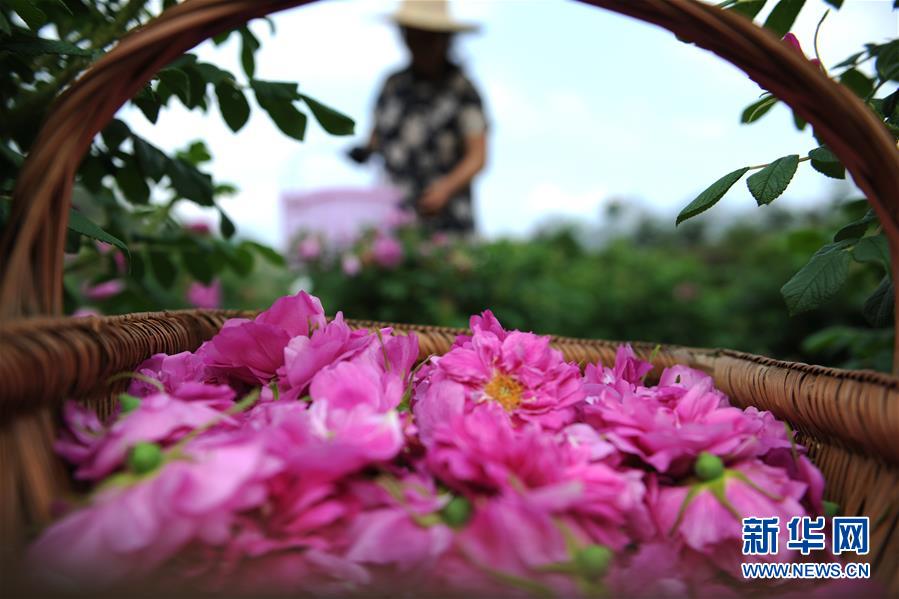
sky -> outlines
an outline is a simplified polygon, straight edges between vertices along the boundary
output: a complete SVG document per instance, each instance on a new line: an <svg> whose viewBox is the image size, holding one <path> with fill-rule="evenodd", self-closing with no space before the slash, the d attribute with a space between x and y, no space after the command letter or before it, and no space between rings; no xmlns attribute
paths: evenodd
<svg viewBox="0 0 899 599"><path fill-rule="evenodd" d="M789 110L779 105L753 126L739 124L740 111L764 91L741 72L711 53L683 43L663 29L568 0L454 0L450 7L456 18L481 24L481 32L458 37L454 53L484 98L490 125L488 166L475 183L476 214L479 232L487 237L528 235L548 219L573 218L596 224L611 201L623 201L674 218L678 211L715 179L743 165L764 163L787 154L804 153L817 146L809 131L795 132ZM262 19L250 25L263 44L257 55L257 79L300 82L300 90L356 119L356 137L332 137L311 121L303 143L283 136L255 104L249 123L237 134L231 133L214 107L206 114L188 111L173 101L153 126L134 108L125 107L120 117L153 143L168 150L187 146L193 139L205 139L215 159L207 168L216 179L237 185L240 193L221 202L242 234L283 248L278 198L286 191L304 192L336 187L369 187L383 181L375 165L358 166L344 158L345 150L368 136L374 99L385 76L405 64L405 51L395 28L386 17L399 5L393 0L327 0L272 16L275 31ZM824 65L832 66L867 43L899 37L899 11L891 11L892 0L847 0L841 10L830 15L823 25L818 43ZM792 185L777 204L807 207L827 201L835 184L802 163ZM811 54L815 25L828 7L822 0L808 0L793 30L806 51ZM238 45L235 38L218 48L208 41L194 50L202 59L239 73ZM739 212L756 205L742 182L715 209ZM183 218L215 220L215 216L186 206ZM757 17L762 21L770 6Z"/></svg>

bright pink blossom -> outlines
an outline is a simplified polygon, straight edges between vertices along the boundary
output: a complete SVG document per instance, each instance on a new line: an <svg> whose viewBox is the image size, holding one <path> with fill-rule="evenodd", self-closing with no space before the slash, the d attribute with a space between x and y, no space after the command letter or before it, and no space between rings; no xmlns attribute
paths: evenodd
<svg viewBox="0 0 899 599"><path fill-rule="evenodd" d="M157 381L162 384L165 391L171 394L179 394L179 389L189 383L203 383L210 377L202 357L190 352L182 352L174 355L159 353L146 360L137 367L136 372L141 375ZM130 394L141 397L158 392L159 387L139 378L134 378L131 383L128 390ZM233 392L226 386L220 386L226 396L230 390L229 399L233 398Z"/></svg>
<svg viewBox="0 0 899 599"><path fill-rule="evenodd" d="M676 367L663 372L659 386L648 388L639 383L647 367L635 366L630 353L619 351L615 369L588 368L585 375L585 389L588 396L582 408L585 420L604 434L608 440L622 452L639 456L658 471L680 475L689 471L696 456L705 451L733 460L762 455L775 448L791 446L783 425L776 422L771 414L751 408L743 410L729 406L726 397L714 388L712 378L703 373L683 367Z"/></svg>
<svg viewBox="0 0 899 599"><path fill-rule="evenodd" d="M227 321L220 332L201 349L204 360L212 372L249 383L268 383L284 363L284 350L292 338L299 336L308 336L311 331L326 324L324 313L319 300L301 290L297 295L284 297L276 301L270 309L259 314L254 320L234 319Z"/></svg>
<svg viewBox="0 0 899 599"><path fill-rule="evenodd" d="M788 522L792 517L807 515L800 502L807 490L804 483L790 479L783 470L768 466L757 460L748 460L726 470L721 478L707 482L698 482L674 486L660 485L650 494L649 506L661 535L673 536L683 541L687 547L701 553L733 577L740 578L739 562L746 557L741 555L742 542L742 517L777 517L782 524ZM787 526L780 526L779 554L764 557L774 561L788 561L792 553L786 550ZM719 486L723 492L719 497L716 490Z"/></svg>
<svg viewBox="0 0 899 599"><path fill-rule="evenodd" d="M362 265L359 257L354 254L345 254L341 260L341 268L345 275L352 277L358 274L361 270Z"/></svg>
<svg viewBox="0 0 899 599"><path fill-rule="evenodd" d="M278 372L283 388L293 388L297 396L304 391L316 373L326 366L352 357L362 352L373 340L368 332L364 330L353 331L344 321L342 314L338 313L334 320L315 330L308 336L295 336L284 349L284 364Z"/></svg>
<svg viewBox="0 0 899 599"><path fill-rule="evenodd" d="M202 221L195 221L184 226L186 230L197 235L203 236L207 236L211 234L211 229L210 225L206 222Z"/></svg>
<svg viewBox="0 0 899 599"><path fill-rule="evenodd" d="M220 279L215 279L208 286L196 280L190 284L186 292L186 299L192 306L202 309L211 309L220 308L222 303L222 289Z"/></svg>
<svg viewBox="0 0 899 599"><path fill-rule="evenodd" d="M372 255L376 263L385 268L394 268L402 262L403 258L403 248L399 241L390 235L379 233L373 242L371 247Z"/></svg>
<svg viewBox="0 0 899 599"><path fill-rule="evenodd" d="M105 477L123 464L130 448L139 442L173 443L194 429L216 422L233 422L219 410L230 405L230 401L224 403L219 399L209 402L200 400L183 401L162 392L142 398L137 408L130 412L121 414L111 425L102 438L98 438L90 447L88 455L84 456L74 475L78 478L97 480Z"/></svg>
<svg viewBox="0 0 899 599"><path fill-rule="evenodd" d="M303 261L306 262L314 261L320 257L322 253L322 244L318 237L314 236L308 236L301 240L297 249L299 258Z"/></svg>
<svg viewBox="0 0 899 599"><path fill-rule="evenodd" d="M487 401L498 402L518 422L534 422L551 429L557 429L573 421L576 414L574 408L584 397L578 365L565 362L561 353L549 346L549 337L515 331L506 333L490 311L485 311L481 317L473 317L471 321L472 337L461 337L448 353L431 361L421 372L415 396L415 416L419 419L424 439L430 435L427 424L435 419L426 413L432 411L446 412L448 397L464 397L461 407L456 399L451 401L457 413L471 410L475 405Z"/></svg>
<svg viewBox="0 0 899 599"><path fill-rule="evenodd" d="M521 495L550 513L564 514L593 532L595 541L620 547L628 541L620 530L647 518L641 507L645 489L639 471L621 472L600 461L606 455L601 440L591 440L594 446L587 448L572 441L571 433L584 433L570 427L558 435L547 434L538 426L530 424L515 428L501 407L491 403L477 407L467 415L435 429L427 460L428 469L452 488L472 493L479 492Z"/></svg>
<svg viewBox="0 0 899 599"><path fill-rule="evenodd" d="M796 51L803 56L805 56L804 52L797 37L792 33L788 32L783 36L783 41ZM821 66L820 60L816 58L812 59L809 59L809 62L819 67Z"/></svg>
<svg viewBox="0 0 899 599"><path fill-rule="evenodd" d="M539 588L541 596L575 597L582 596L577 574L562 572L553 567L570 562L575 558L566 543L566 534L574 535L576 540L584 542L571 526L563 525L553 519L550 514L513 495L486 501L478 505L472 521L458 533L453 549L434 572L436 590L449 590L469 596L482 597L532 597Z"/></svg>
<svg viewBox="0 0 899 599"><path fill-rule="evenodd" d="M125 288L125 284L123 280L119 279L113 279L98 284L85 287L83 291L85 297L91 300L100 301L119 295Z"/></svg>
<svg viewBox="0 0 899 599"><path fill-rule="evenodd" d="M49 527L29 549L27 559L34 569L50 585L82 589L102 588L126 582L136 583L174 556L193 540L215 545L227 542L235 514L260 506L265 499L263 481L275 474L279 468L278 462L265 454L260 444L252 440L237 440L216 446L190 445L183 449L185 459L173 458L155 471L136 481L112 485L96 494L89 506L76 510Z"/></svg>

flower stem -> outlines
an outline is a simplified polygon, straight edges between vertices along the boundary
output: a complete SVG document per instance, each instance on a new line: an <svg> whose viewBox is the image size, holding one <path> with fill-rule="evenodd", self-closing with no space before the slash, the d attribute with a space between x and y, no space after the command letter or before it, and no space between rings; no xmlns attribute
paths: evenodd
<svg viewBox="0 0 899 599"><path fill-rule="evenodd" d="M823 23L830 11L826 10L817 24L814 36L814 47L815 55L824 74L829 76L823 61L822 62L818 47L818 39L820 30Z"/></svg>

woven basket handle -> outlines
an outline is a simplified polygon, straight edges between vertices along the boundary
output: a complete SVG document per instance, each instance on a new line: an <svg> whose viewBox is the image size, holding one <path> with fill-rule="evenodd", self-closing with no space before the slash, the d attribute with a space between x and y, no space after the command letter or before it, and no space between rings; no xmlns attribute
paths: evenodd
<svg viewBox="0 0 899 599"><path fill-rule="evenodd" d="M0 285L0 320L25 316L61 313L64 241L75 173L96 134L101 131L119 109L163 67L205 39L234 28L251 19L305 3L311 0L187 0L131 34L89 70L57 101L43 125L17 180L9 222L0 243L0 264L4 265ZM659 25L738 66L762 87L772 92L814 127L819 136L840 159L873 206L890 241L894 280L899 266L899 157L893 138L865 105L846 89L830 80L810 63L771 34L740 15L691 0L584 0L591 4Z"/></svg>

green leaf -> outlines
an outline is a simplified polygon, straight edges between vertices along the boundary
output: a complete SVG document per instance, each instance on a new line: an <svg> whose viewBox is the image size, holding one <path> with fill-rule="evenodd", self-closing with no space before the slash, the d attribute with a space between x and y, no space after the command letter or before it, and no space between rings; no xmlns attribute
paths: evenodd
<svg viewBox="0 0 899 599"><path fill-rule="evenodd" d="M871 223L877 222L877 217L873 210L869 209L863 217L844 226L834 235L833 241L852 240L861 238L867 231Z"/></svg>
<svg viewBox="0 0 899 599"><path fill-rule="evenodd" d="M267 246L251 241L245 241L240 245L253 249L264 259L271 264L277 266L285 266L285 261L282 255L273 249Z"/></svg>
<svg viewBox="0 0 899 599"><path fill-rule="evenodd" d="M676 225L709 209L720 200L723 196L749 169L749 167L743 167L732 172L722 177L706 189L681 211L676 220Z"/></svg>
<svg viewBox="0 0 899 599"><path fill-rule="evenodd" d="M11 35L11 26L9 22L5 16L1 11L0 13L0 33L7 35Z"/></svg>
<svg viewBox="0 0 899 599"><path fill-rule="evenodd" d="M252 78L255 72L255 60L254 55L260 44L258 40L249 29L248 27L244 27L239 30L241 41L241 47L240 56L242 66L247 77Z"/></svg>
<svg viewBox="0 0 899 599"><path fill-rule="evenodd" d="M306 127L307 119L306 115L301 112L290 102L272 102L262 107L268 112L270 117L279 129L287 135L295 139L303 141Z"/></svg>
<svg viewBox="0 0 899 599"><path fill-rule="evenodd" d="M787 305L791 316L813 309L831 299L845 282L851 260L847 240L823 246L781 289L781 293Z"/></svg>
<svg viewBox="0 0 899 599"><path fill-rule="evenodd" d="M234 31L235 30L230 30L216 35L212 37L213 43L217 46L219 46L226 42L227 40Z"/></svg>
<svg viewBox="0 0 899 599"><path fill-rule="evenodd" d="M80 251L82 238L82 235L81 235L70 228L66 232L66 236L64 249L64 253L71 254L76 254Z"/></svg>
<svg viewBox="0 0 899 599"><path fill-rule="evenodd" d="M757 121L769 111L779 100L775 97L771 95L768 95L751 104L745 108L741 116L741 123L748 124Z"/></svg>
<svg viewBox="0 0 899 599"><path fill-rule="evenodd" d="M151 265L154 276L159 283L165 288L170 288L176 279L177 274L177 270L175 266L167 253L162 251L149 251L149 261Z"/></svg>
<svg viewBox="0 0 899 599"><path fill-rule="evenodd" d="M197 56L191 53L185 53L180 56L167 65L164 69L181 69L187 66L195 64L197 61Z"/></svg>
<svg viewBox="0 0 899 599"><path fill-rule="evenodd" d="M204 284L210 284L215 275L215 271L208 256L205 252L193 251L185 252L181 255L182 262L192 277Z"/></svg>
<svg viewBox="0 0 899 599"><path fill-rule="evenodd" d="M894 124L899 118L899 111L897 111L897 106L899 106L899 88L890 95L883 99L881 107L882 108L882 112L887 121Z"/></svg>
<svg viewBox="0 0 899 599"><path fill-rule="evenodd" d="M879 264L889 273L890 271L890 255L889 246L886 237L882 234L865 237L858 241L853 249L852 256L857 262Z"/></svg>
<svg viewBox="0 0 899 599"><path fill-rule="evenodd" d="M21 55L33 56L44 55L83 56L93 57L98 54L96 51L81 48L71 43L60 40L48 39L37 37L31 39L0 42L0 51L7 51Z"/></svg>
<svg viewBox="0 0 899 599"><path fill-rule="evenodd" d="M866 54L866 51L861 51L849 56L843 61L833 66L832 69L836 69L844 67L855 66L863 55Z"/></svg>
<svg viewBox="0 0 899 599"><path fill-rule="evenodd" d="M739 0L726 8L736 13L741 14L752 20L761 10L765 6L766 0Z"/></svg>
<svg viewBox="0 0 899 599"><path fill-rule="evenodd" d="M236 231L236 227L224 211L219 207L220 219L220 231L222 235L226 239L230 239L234 235Z"/></svg>
<svg viewBox="0 0 899 599"><path fill-rule="evenodd" d="M221 114L229 128L234 132L239 131L246 123L250 114L250 106L242 90L237 87L233 80L229 79L224 79L215 85L215 91Z"/></svg>
<svg viewBox="0 0 899 599"><path fill-rule="evenodd" d="M163 89L158 90L163 97L167 95L175 94L187 108L191 108L190 80L187 74L184 70L177 68L166 68L159 72L157 76Z"/></svg>
<svg viewBox="0 0 899 599"><path fill-rule="evenodd" d="M135 253L130 258L129 264L130 268L130 273L132 280L138 281L142 281L142 280L146 274L146 267L141 253Z"/></svg>
<svg viewBox="0 0 899 599"><path fill-rule="evenodd" d="M36 31L47 22L47 15L35 5L37 4L29 0L5 0L5 4L17 13L32 31Z"/></svg>
<svg viewBox="0 0 899 599"><path fill-rule="evenodd" d="M254 265L254 257L251 252L244 248L239 247L230 252L225 252L226 260L234 272L241 276L245 276L251 273ZM231 248L231 245L226 245L225 248Z"/></svg>
<svg viewBox="0 0 899 599"><path fill-rule="evenodd" d="M128 138L131 134L129 127L122 121L118 119L114 119L102 130L102 137L105 145L110 152L116 151L124 140Z"/></svg>
<svg viewBox="0 0 899 599"><path fill-rule="evenodd" d="M308 96L301 94L301 98L308 106L314 117L327 132L333 135L352 135L354 132L354 121L349 117L323 104Z"/></svg>
<svg viewBox="0 0 899 599"><path fill-rule="evenodd" d="M214 206L213 187L210 177L200 172L193 165L181 158L176 158L168 161L166 167L166 173L170 178L172 186L179 195L202 206Z"/></svg>
<svg viewBox="0 0 899 599"><path fill-rule="evenodd" d="M146 86L131 100L142 112L149 121L154 124L157 122L161 103L159 96L151 87Z"/></svg>
<svg viewBox="0 0 899 599"><path fill-rule="evenodd" d="M765 21L764 27L775 33L778 37L782 37L789 32L806 0L780 0L775 6Z"/></svg>
<svg viewBox="0 0 899 599"><path fill-rule="evenodd" d="M198 62L191 66L209 83L216 85L225 80L234 80L233 75L229 72L209 63L202 62Z"/></svg>
<svg viewBox="0 0 899 599"><path fill-rule="evenodd" d="M130 253L126 244L118 238L112 235L104 230L77 210L70 208L68 228L80 234L115 246L122 250L130 260Z"/></svg>
<svg viewBox="0 0 899 599"><path fill-rule="evenodd" d="M288 82L267 81L254 79L250 81L250 85L254 92L261 106L265 104L263 103L285 101L290 102L300 99L300 95L297 90L297 84Z"/></svg>
<svg viewBox="0 0 899 599"><path fill-rule="evenodd" d="M811 159L811 164L814 169L829 177L837 179L845 179L845 169L836 156L825 146L821 146L810 151L808 155Z"/></svg>
<svg viewBox="0 0 899 599"><path fill-rule="evenodd" d="M806 121L793 110L793 119L795 128L799 131L804 130L807 125Z"/></svg>
<svg viewBox="0 0 899 599"><path fill-rule="evenodd" d="M187 74L189 82L189 88L190 108L200 107L205 112L207 109L207 81L200 72L193 65L189 65L182 68L183 72Z"/></svg>
<svg viewBox="0 0 899 599"><path fill-rule="evenodd" d="M863 307L863 315L869 324L874 327L882 327L890 325L893 321L894 317L895 295L894 284L890 276L885 276L872 294L867 299Z"/></svg>
<svg viewBox="0 0 899 599"><path fill-rule="evenodd" d="M856 95L861 98L866 98L873 90L873 81L856 69L852 68L847 70L840 75L840 83L847 87Z"/></svg>
<svg viewBox="0 0 899 599"><path fill-rule="evenodd" d="M168 158L163 152L148 142L136 135L132 135L132 142L134 150L134 154L138 164L143 174L157 182L165 175Z"/></svg>
<svg viewBox="0 0 899 599"><path fill-rule="evenodd" d="M144 204L148 203L150 195L150 191L143 173L139 167L136 159L132 156L128 156L123 167L117 170L115 174L115 178L118 185L127 200L133 204Z"/></svg>
<svg viewBox="0 0 899 599"><path fill-rule="evenodd" d="M208 162L212 160L212 156L204 142L201 140L196 140L189 145L185 150L181 150L176 153L176 156L195 166Z"/></svg>
<svg viewBox="0 0 899 599"><path fill-rule="evenodd" d="M899 40L894 40L879 49L876 60L875 67L877 72L881 79L885 81L894 80L899 80Z"/></svg>
<svg viewBox="0 0 899 599"><path fill-rule="evenodd" d="M799 156L795 154L779 158L747 179L747 186L759 205L769 204L783 193L794 176L797 169Z"/></svg>
<svg viewBox="0 0 899 599"><path fill-rule="evenodd" d="M23 164L25 159L24 156L2 142L0 145L0 157L7 161L12 166L18 168Z"/></svg>
<svg viewBox="0 0 899 599"><path fill-rule="evenodd" d="M78 172L81 183L89 190L95 193L99 192L102 185L103 178L114 168L105 156L100 156L91 151L83 160Z"/></svg>
<svg viewBox="0 0 899 599"><path fill-rule="evenodd" d="M297 110L293 103L299 96L296 83L275 82L252 80L250 83L259 104L266 111L281 131L293 138L300 140L304 138L306 123L306 115Z"/></svg>
<svg viewBox="0 0 899 599"><path fill-rule="evenodd" d="M841 8L844 0L823 0L828 4L829 4L834 7L834 8L839 9Z"/></svg>

